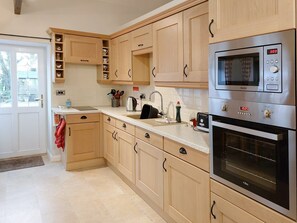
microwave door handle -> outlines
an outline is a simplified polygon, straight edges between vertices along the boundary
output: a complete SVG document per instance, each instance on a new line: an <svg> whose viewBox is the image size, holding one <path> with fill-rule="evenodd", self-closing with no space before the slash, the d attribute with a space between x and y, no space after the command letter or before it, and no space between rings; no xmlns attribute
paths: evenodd
<svg viewBox="0 0 297 223"><path fill-rule="evenodd" d="M277 141L279 141L283 139L283 135L281 134L275 134L261 131L237 126L232 125L219 122L215 121L212 121L212 126L220 127L226 129L234 131L239 132L256 136L272 140Z"/></svg>

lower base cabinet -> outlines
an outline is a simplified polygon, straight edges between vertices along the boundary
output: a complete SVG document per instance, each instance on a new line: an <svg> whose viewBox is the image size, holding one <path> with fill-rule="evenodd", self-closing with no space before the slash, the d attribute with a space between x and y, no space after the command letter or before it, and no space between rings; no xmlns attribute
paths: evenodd
<svg viewBox="0 0 297 223"><path fill-rule="evenodd" d="M116 162L116 168L128 179L133 183L135 183L135 154L134 149L135 141L134 136L120 130L117 130L115 134L116 156L117 156L115 160Z"/></svg>
<svg viewBox="0 0 297 223"><path fill-rule="evenodd" d="M135 148L136 156L136 186L145 194L155 203L163 210L163 170L162 166L163 160L163 151L159 149L154 146L142 141L143 140L136 139L136 144Z"/></svg>
<svg viewBox="0 0 297 223"><path fill-rule="evenodd" d="M213 193L211 193L212 206L211 215L212 213L211 219L211 223L265 223L265 222L258 219L252 215L229 202Z"/></svg>
<svg viewBox="0 0 297 223"><path fill-rule="evenodd" d="M210 185L209 174L202 170L175 157L165 152L164 157L165 162L164 165L165 170L164 175L164 211L172 218L177 222L210 223Z"/></svg>
<svg viewBox="0 0 297 223"><path fill-rule="evenodd" d="M109 161L112 165L115 165L115 140L114 136L115 132L115 127L106 123L104 123L103 133L104 139L104 158Z"/></svg>

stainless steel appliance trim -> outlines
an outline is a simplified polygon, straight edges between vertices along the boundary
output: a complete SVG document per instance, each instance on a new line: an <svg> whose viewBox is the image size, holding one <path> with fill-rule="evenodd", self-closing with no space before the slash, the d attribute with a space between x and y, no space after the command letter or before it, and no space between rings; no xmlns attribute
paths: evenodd
<svg viewBox="0 0 297 223"><path fill-rule="evenodd" d="M263 70L263 60L260 59L263 58L263 48L262 46L260 47L256 47L245 49L229 50L231 51L216 52L216 63L216 67L218 67L218 58L221 56L227 56L238 55L255 53L259 53L259 85L257 86L244 86L240 85L240 86L220 85L218 83L218 69L215 70L216 76L215 74L216 85L216 89L224 90L228 90L247 91L245 90L254 91L263 91L264 87L263 80L264 75Z"/></svg>
<svg viewBox="0 0 297 223"><path fill-rule="evenodd" d="M289 130L288 138L289 142L289 146L288 150L289 156L289 196L290 194L289 201L289 210L282 207L260 196L249 191L214 174L213 163L213 123L211 114L209 117L210 125L209 129L210 133L210 177L215 180L241 193L267 206L291 218L295 220L297 219L297 212L296 207L297 209L296 196L297 196L296 189L297 184L296 179L296 131Z"/></svg>
<svg viewBox="0 0 297 223"><path fill-rule="evenodd" d="M226 129L243 133L260 137L276 141L282 140L283 139L283 135L281 134L274 134L252 129L236 126L219 122L215 121L212 121L212 125L215 126L220 127Z"/></svg>

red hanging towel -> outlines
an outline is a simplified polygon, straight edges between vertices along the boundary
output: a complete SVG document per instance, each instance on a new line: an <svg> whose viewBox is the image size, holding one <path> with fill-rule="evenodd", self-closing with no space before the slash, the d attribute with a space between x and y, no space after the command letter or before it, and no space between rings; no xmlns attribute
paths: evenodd
<svg viewBox="0 0 297 223"><path fill-rule="evenodd" d="M56 128L55 137L56 137L55 144L56 144L58 148L62 148L63 152L64 151L65 145L65 130L66 122L64 118L61 118L59 123Z"/></svg>

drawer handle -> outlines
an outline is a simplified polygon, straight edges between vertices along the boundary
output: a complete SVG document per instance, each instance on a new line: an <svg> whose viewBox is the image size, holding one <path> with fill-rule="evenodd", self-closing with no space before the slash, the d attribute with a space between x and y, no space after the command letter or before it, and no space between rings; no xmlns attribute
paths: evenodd
<svg viewBox="0 0 297 223"><path fill-rule="evenodd" d="M80 120L81 119L83 120L87 119L87 116L81 116Z"/></svg>
<svg viewBox="0 0 297 223"><path fill-rule="evenodd" d="M179 153L184 154L186 155L187 153L186 149L182 147L179 149Z"/></svg>
<svg viewBox="0 0 297 223"><path fill-rule="evenodd" d="M214 200L213 203L211 207L211 215L212 215L215 220L216 218L216 217L213 212L214 204L215 206L216 202Z"/></svg>
<svg viewBox="0 0 297 223"><path fill-rule="evenodd" d="M165 158L162 165L165 172L167 172L167 169L165 167L165 163L167 159Z"/></svg>
<svg viewBox="0 0 297 223"><path fill-rule="evenodd" d="M141 47L145 44L138 44L138 47Z"/></svg>
<svg viewBox="0 0 297 223"><path fill-rule="evenodd" d="M84 62L88 62L90 61L86 59L82 59L79 61Z"/></svg>
<svg viewBox="0 0 297 223"><path fill-rule="evenodd" d="M125 123L123 123L122 127L125 128L127 127Z"/></svg>
<svg viewBox="0 0 297 223"><path fill-rule="evenodd" d="M110 123L111 119L110 116L109 118L108 116L107 121L109 121Z"/></svg>
<svg viewBox="0 0 297 223"><path fill-rule="evenodd" d="M149 133L145 133L145 138L148 138L149 140L150 136Z"/></svg>
<svg viewBox="0 0 297 223"><path fill-rule="evenodd" d="M134 150L136 154L138 153L136 149L137 143L137 141L134 146Z"/></svg>

